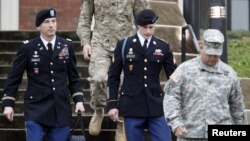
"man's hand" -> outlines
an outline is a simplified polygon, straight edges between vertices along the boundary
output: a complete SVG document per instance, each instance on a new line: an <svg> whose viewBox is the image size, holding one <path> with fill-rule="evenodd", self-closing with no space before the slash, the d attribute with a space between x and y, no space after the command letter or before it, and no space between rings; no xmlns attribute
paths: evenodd
<svg viewBox="0 0 250 141"><path fill-rule="evenodd" d="M11 123L13 121L14 111L12 107L5 107L4 110L3 114L7 117L7 118Z"/></svg>
<svg viewBox="0 0 250 141"><path fill-rule="evenodd" d="M83 51L84 59L89 60L91 55L91 46L89 44L85 44L83 48Z"/></svg>
<svg viewBox="0 0 250 141"><path fill-rule="evenodd" d="M117 121L118 119L118 109L113 109L109 110L108 114L110 118L114 121Z"/></svg>
<svg viewBox="0 0 250 141"><path fill-rule="evenodd" d="M81 113L85 111L85 109L83 105L83 102L77 102L76 104L75 113L78 113L79 110Z"/></svg>
<svg viewBox="0 0 250 141"><path fill-rule="evenodd" d="M184 126L180 126L176 128L174 134L177 136L182 136L186 134L187 132L186 128Z"/></svg>

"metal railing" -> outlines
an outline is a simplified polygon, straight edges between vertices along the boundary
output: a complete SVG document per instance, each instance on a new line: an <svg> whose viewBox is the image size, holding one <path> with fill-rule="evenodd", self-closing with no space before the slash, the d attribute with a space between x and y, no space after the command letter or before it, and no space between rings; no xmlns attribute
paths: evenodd
<svg viewBox="0 0 250 141"><path fill-rule="evenodd" d="M187 47L186 42L187 42L186 39L186 30L188 30L191 36L191 38L193 42L197 52L199 52L199 44L197 39L194 33L193 29L191 25L188 24L182 27L181 45L181 62L184 62L186 59L186 47L187 49L186 45Z"/></svg>

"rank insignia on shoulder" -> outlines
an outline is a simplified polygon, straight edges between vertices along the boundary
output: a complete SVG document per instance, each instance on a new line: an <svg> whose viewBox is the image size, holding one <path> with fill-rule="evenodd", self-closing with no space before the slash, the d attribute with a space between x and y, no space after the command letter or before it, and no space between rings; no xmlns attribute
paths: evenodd
<svg viewBox="0 0 250 141"><path fill-rule="evenodd" d="M29 40L26 40L22 42L25 44L29 43Z"/></svg>
<svg viewBox="0 0 250 141"><path fill-rule="evenodd" d="M67 38L66 39L66 40L71 41L73 41L71 39Z"/></svg>

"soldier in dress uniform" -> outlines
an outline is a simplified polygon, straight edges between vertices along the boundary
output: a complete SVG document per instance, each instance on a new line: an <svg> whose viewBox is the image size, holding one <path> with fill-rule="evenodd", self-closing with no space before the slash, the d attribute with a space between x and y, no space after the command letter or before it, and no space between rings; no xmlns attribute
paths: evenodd
<svg viewBox="0 0 250 141"><path fill-rule="evenodd" d="M247 122L244 111L244 101L239 80L235 71L231 67L220 60L220 57L223 51L224 36L218 29L208 29L204 31L203 36L202 44L200 51L200 55L179 65L179 66L170 77L164 89L165 93L164 102L164 113L174 133L177 137L177 141L208 141L208 125L220 124L224 125L237 124L246 124Z"/></svg>
<svg viewBox="0 0 250 141"><path fill-rule="evenodd" d="M173 54L168 44L152 35L154 34L155 24L158 18L152 10L148 9L143 9L138 15L136 19L136 23L138 27L138 31L134 36L128 37L126 43L125 39L118 41L114 55L114 63L110 66L108 74L108 92L107 103L108 113L111 119L116 121L120 115L124 117L125 130L127 141L144 141L144 129L148 129L151 136L152 141L171 141L171 132L164 118L163 111L163 100L164 92L161 87L159 75L163 67L167 76L170 76L177 66L173 61ZM119 92L120 75L123 70L124 72L124 79L120 90Z"/></svg>
<svg viewBox="0 0 250 141"><path fill-rule="evenodd" d="M30 40L24 41L18 53L8 74L4 89L4 94L2 100L4 110L4 114L8 119L9 121L13 121L14 113L13 109L15 102L15 98L17 94L18 88L22 80L24 71L26 70L28 82L26 92L24 96L24 111L27 141L42 141L46 134L48 141L67 141L70 134L70 127L72 114L70 100L70 94L72 97L74 102L76 103L75 112L84 112L82 86L76 67L76 60L72 42L56 35L57 23L55 9L50 9L45 9L39 12L36 17L36 27L40 32L40 36Z"/></svg>
<svg viewBox="0 0 250 141"><path fill-rule="evenodd" d="M85 59L88 60L90 59L89 68L89 77L91 96L90 107L94 109L94 113L89 124L89 131L90 135L99 135L104 115L104 109L106 105L106 88L107 76L108 70L113 58L114 52L115 47L118 40L124 37L134 35L133 22L134 16L138 14L138 12L147 7L147 0L82 0L81 10L77 30L77 35L81 41L81 45L83 48L83 54ZM118 127L116 134L116 141L126 141L123 133L122 123L118 122ZM90 25L94 22L94 27Z"/></svg>

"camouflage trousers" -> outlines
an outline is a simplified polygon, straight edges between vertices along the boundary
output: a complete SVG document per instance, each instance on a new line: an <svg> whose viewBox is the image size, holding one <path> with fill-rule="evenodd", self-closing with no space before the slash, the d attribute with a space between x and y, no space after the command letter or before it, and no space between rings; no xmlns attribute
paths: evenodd
<svg viewBox="0 0 250 141"><path fill-rule="evenodd" d="M105 50L103 47L97 46L93 47L92 46L91 60L90 58L89 69L89 76L88 80L90 83L90 91L91 95L90 106L92 109L102 108L106 106L107 88L107 80L108 76L107 74L110 66L114 58L113 57L114 53L111 51ZM121 85L123 77L123 72L121 75Z"/></svg>
<svg viewBox="0 0 250 141"><path fill-rule="evenodd" d="M177 141L208 141L208 139L202 138L185 138L177 137Z"/></svg>
<svg viewBox="0 0 250 141"><path fill-rule="evenodd" d="M94 46L96 47L92 47L92 51L89 66L89 76L88 80L90 83L90 91L91 95L90 106L92 109L95 109L99 107L103 107L106 106L106 100L107 92L106 88L107 82L107 75L109 67L112 61L113 53L113 52L108 51L103 48L99 46Z"/></svg>

